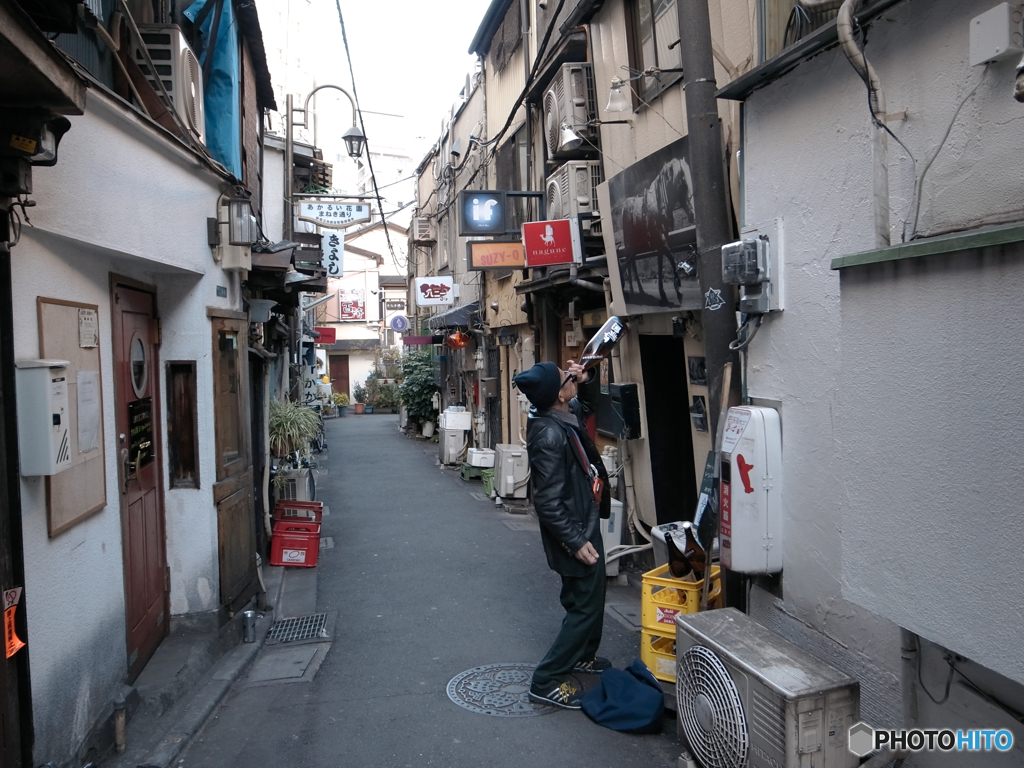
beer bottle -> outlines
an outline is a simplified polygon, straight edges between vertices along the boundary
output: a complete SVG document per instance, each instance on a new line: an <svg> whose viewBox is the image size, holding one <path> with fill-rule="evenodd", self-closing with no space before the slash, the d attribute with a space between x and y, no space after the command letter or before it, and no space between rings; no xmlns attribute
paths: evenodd
<svg viewBox="0 0 1024 768"><path fill-rule="evenodd" d="M627 325L617 316L611 316L602 326L587 344L582 353L579 362L585 370L591 369L609 356L612 349L618 342L624 333Z"/></svg>

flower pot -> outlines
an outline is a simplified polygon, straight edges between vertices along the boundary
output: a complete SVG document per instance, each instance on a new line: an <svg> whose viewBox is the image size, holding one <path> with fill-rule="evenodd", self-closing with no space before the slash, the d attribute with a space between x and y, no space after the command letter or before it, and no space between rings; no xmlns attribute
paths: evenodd
<svg viewBox="0 0 1024 768"><path fill-rule="evenodd" d="M433 436L435 425L433 421L427 421L422 424L422 428L421 430L423 437L428 438Z"/></svg>
<svg viewBox="0 0 1024 768"><path fill-rule="evenodd" d="M360 414L364 413L365 405L358 402L354 404L354 414Z"/></svg>
<svg viewBox="0 0 1024 768"><path fill-rule="evenodd" d="M374 406L370 406L369 405L365 406L365 413L368 414L372 414L374 411Z"/></svg>
<svg viewBox="0 0 1024 768"><path fill-rule="evenodd" d="M342 405L337 406L338 416L341 417L345 417L347 414L347 410L348 406Z"/></svg>

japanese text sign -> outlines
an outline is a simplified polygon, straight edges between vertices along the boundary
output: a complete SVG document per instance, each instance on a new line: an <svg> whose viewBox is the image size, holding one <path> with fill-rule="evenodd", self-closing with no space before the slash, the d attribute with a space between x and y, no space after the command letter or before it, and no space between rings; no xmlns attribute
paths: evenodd
<svg viewBox="0 0 1024 768"><path fill-rule="evenodd" d="M322 266L326 269L328 277L341 277L343 273L344 234L338 230L324 229L321 234Z"/></svg>
<svg viewBox="0 0 1024 768"><path fill-rule="evenodd" d="M577 262L581 261L581 247L577 231L569 219L549 221L531 222L522 224L522 236L527 266L531 268L536 267Z"/></svg>
<svg viewBox="0 0 1024 768"><path fill-rule="evenodd" d="M467 266L468 270L515 269L526 269L525 253L521 242L479 241L472 241L467 244Z"/></svg>
<svg viewBox="0 0 1024 768"><path fill-rule="evenodd" d="M342 226L370 220L370 205L362 204L311 202L304 202L300 204L298 219L315 222L327 226Z"/></svg>
<svg viewBox="0 0 1024 768"><path fill-rule="evenodd" d="M426 306L449 305L454 303L453 277L449 276L435 276L415 279L416 306Z"/></svg>

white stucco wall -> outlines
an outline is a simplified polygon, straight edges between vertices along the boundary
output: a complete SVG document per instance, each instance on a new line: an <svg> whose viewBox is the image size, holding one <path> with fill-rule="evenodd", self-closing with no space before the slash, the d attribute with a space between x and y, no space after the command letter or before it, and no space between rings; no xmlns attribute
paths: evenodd
<svg viewBox="0 0 1024 768"><path fill-rule="evenodd" d="M163 335L159 368L152 371L163 389L165 360L197 360L201 490L164 491L168 563L172 570L171 614L214 610L219 602L216 517L210 489L214 479L211 334L205 308L240 306L238 278L216 268L206 241L206 217L214 215L222 181L109 97L90 88L85 115L72 119L72 128L61 142L58 166L34 169L31 220L12 252L16 358L39 357L36 301L39 296L95 304L99 306L101 370L107 507L52 539L47 534L44 483L38 478L22 479L26 592L37 758L66 762L110 703L127 670L122 542L115 416L110 287L110 273L155 286ZM227 297L216 296L217 285L227 289Z"/></svg>
<svg viewBox="0 0 1024 768"><path fill-rule="evenodd" d="M1024 626L1024 593L1019 587L1021 563L1024 559L1024 519L1020 512L1019 455L1019 416L1024 410L1024 390L1018 385L1024 373L1024 322L1019 311L1019 287L1024 279L1024 248L1020 244L844 272L842 284L842 380L839 411L840 475L847 492L843 531L843 594L925 637L1024 684L1024 659L1019 648Z"/></svg>
<svg viewBox="0 0 1024 768"><path fill-rule="evenodd" d="M753 225L781 216L785 222L786 311L767 319L749 350L749 390L752 397L781 402L785 463L785 567L782 579L783 599L770 608L794 625L807 625L842 648L841 657L871 660L859 675L867 691L882 691L898 671L898 633L886 617L910 626L903 608L919 607L900 574L915 573L932 599L929 615L939 620L939 601L950 597L949 563L901 545L884 561L862 558L894 531L854 527L877 519L898 520L908 498L920 490L925 500L942 491L924 487L948 471L963 477L948 455L937 461L935 441L925 449L927 471L893 467L894 449L919 443L922 427L893 439L885 461L874 454L895 425L912 422L908 408L927 408L929 391L948 403L960 383L951 381L949 342L983 322L969 311L963 322L950 309L972 297L988 309L1000 300L978 292L993 276L970 275L871 285L885 294L876 296L864 285L853 298L830 265L833 258L873 248L871 128L865 88L838 48L823 52L747 98L745 109L746 224ZM889 113L908 109L909 119L891 126L919 160L926 161L935 151L957 107L983 74L966 63L970 19L990 7L986 2L920 4L908 1L893 7L870 26L868 54L884 85ZM1022 109L1011 97L1013 62L993 65L973 98L965 105L924 185L919 229L926 231L974 225L1017 204L1024 189L1024 164L1018 151ZM888 141L892 241L900 240L914 184L913 166L893 140ZM985 371L1001 370L1006 360L987 343L975 351L981 368L970 375L968 408L983 409L1006 399L977 386ZM977 622L950 610L940 619L963 634L987 636L970 647L986 646L1007 674L1022 669L991 646L1006 640L1005 632L976 632ZM921 511L914 527L935 518L936 527L914 531L933 543L953 535L942 519ZM970 431L964 451L985 450L977 431ZM872 504L869 516L851 520L846 513ZM990 552L974 564L999 562ZM863 549L847 551L846 542L859 541ZM854 573L864 586L848 590ZM927 307L930 324L914 311Z"/></svg>

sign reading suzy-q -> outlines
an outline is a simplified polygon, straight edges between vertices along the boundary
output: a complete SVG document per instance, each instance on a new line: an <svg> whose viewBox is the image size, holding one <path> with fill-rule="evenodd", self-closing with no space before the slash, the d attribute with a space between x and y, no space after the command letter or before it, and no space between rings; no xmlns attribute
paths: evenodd
<svg viewBox="0 0 1024 768"><path fill-rule="evenodd" d="M467 270L495 270L526 269L525 251L522 243L517 241L511 242L489 241L469 241L467 245Z"/></svg>
<svg viewBox="0 0 1024 768"><path fill-rule="evenodd" d="M522 236L527 266L531 268L561 264L578 263L582 260L582 251L577 227L568 219L550 221L530 222L522 224Z"/></svg>

